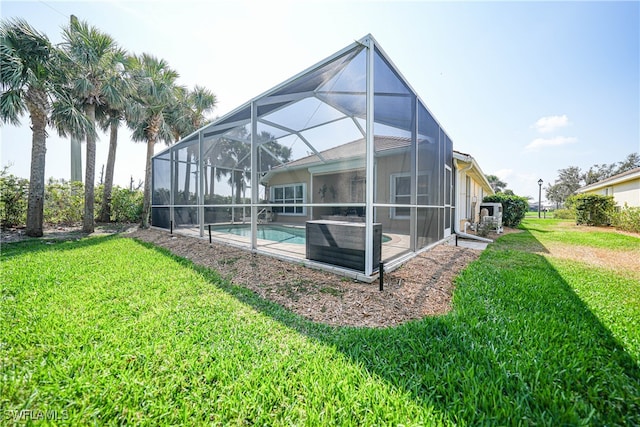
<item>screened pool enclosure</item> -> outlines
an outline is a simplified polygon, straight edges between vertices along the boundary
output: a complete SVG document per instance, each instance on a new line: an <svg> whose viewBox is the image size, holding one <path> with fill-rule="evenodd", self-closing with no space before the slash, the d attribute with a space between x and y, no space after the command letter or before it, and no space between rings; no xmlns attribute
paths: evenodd
<svg viewBox="0 0 640 427"><path fill-rule="evenodd" d="M452 142L372 36L368 35L317 64L200 129L153 157L152 226L205 236L266 254L340 270L362 278L370 277L378 270L381 260L388 266L396 265L450 235L453 215Z"/></svg>

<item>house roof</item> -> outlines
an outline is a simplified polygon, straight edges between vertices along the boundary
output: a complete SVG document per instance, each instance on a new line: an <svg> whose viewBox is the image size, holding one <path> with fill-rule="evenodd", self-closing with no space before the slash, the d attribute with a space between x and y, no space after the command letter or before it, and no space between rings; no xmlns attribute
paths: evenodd
<svg viewBox="0 0 640 427"><path fill-rule="evenodd" d="M465 163L465 167L457 169L464 169L468 168L466 172L467 174L472 176L482 187L488 194L494 194L494 191L487 179L485 175L477 162L471 155L454 150L453 153L454 161L456 162L456 166L458 166L460 162Z"/></svg>
<svg viewBox="0 0 640 427"><path fill-rule="evenodd" d="M640 178L640 167L638 167L616 175L610 177L592 184L584 186L577 190L578 193L582 193L595 190L609 186L618 184L634 180Z"/></svg>
<svg viewBox="0 0 640 427"><path fill-rule="evenodd" d="M364 158L366 153L365 140L362 138L351 142L319 152L318 155L314 154L296 160L274 169L291 168L314 165L321 163L326 163L356 158ZM374 136L375 151L379 153L408 147L411 143L410 139L390 136Z"/></svg>

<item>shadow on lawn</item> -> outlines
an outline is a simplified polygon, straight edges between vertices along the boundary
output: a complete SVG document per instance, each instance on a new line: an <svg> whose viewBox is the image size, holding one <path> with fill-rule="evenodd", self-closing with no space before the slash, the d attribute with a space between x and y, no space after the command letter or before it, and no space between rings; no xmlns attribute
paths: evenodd
<svg viewBox="0 0 640 427"><path fill-rule="evenodd" d="M2 250L1 254L2 258L9 259L21 255L26 252L34 252L61 251L72 250L99 245L107 241L118 237L118 234L110 234L93 236L82 233L78 233L71 237L67 236L64 238L49 238L45 237L41 238L32 238L16 242L6 243L2 243Z"/></svg>
<svg viewBox="0 0 640 427"><path fill-rule="evenodd" d="M454 297L454 311L445 316L427 318L389 329L337 328L311 322L243 288L218 281L215 275L185 259L173 257L179 262L196 270L211 282L236 298L289 327L323 344L333 347L370 373L411 394L413 399L427 406L433 406L451 421L469 424L587 424L640 425L640 370L637 364L567 284L559 273L540 255L521 248L545 248L528 232L503 236L459 276ZM168 251L142 242L166 255Z"/></svg>

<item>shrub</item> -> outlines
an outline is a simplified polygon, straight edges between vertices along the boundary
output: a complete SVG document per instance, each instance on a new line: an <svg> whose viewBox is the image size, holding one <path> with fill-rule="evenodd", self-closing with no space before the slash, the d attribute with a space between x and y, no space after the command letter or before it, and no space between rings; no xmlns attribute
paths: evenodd
<svg viewBox="0 0 640 427"><path fill-rule="evenodd" d="M630 207L625 203L624 207L618 211L614 212L612 216L612 224L617 228L622 230L631 232L640 233L640 207Z"/></svg>
<svg viewBox="0 0 640 427"><path fill-rule="evenodd" d="M61 179L57 180L50 177L45 189L44 216L44 222L48 224L65 225L73 225L81 222L84 208L84 185L80 182L72 182Z"/></svg>
<svg viewBox="0 0 640 427"><path fill-rule="evenodd" d="M111 201L111 220L115 222L137 222L141 221L143 205L143 192L139 190L131 190L115 186L112 190Z"/></svg>
<svg viewBox="0 0 640 427"><path fill-rule="evenodd" d="M596 226L601 225L609 225L614 211L615 204L612 196L605 196L594 194L580 194L571 196L567 199L566 206L573 209L576 213L576 224L581 225L583 224Z"/></svg>
<svg viewBox="0 0 640 427"><path fill-rule="evenodd" d="M0 172L0 223L3 228L26 224L26 217L28 201L29 180L17 177L8 173L8 166L5 166Z"/></svg>
<svg viewBox="0 0 640 427"><path fill-rule="evenodd" d="M514 195L510 195L502 193L496 193L496 194L484 197L483 202L497 203L501 203L503 208L503 226L514 227L519 225L528 210L528 201L526 198Z"/></svg>
<svg viewBox="0 0 640 427"><path fill-rule="evenodd" d="M553 217L557 219L569 219L573 220L576 218L576 214L574 210L570 209L558 209L553 212Z"/></svg>
<svg viewBox="0 0 640 427"><path fill-rule="evenodd" d="M61 179L50 178L45 187L44 216L44 223L51 225L74 225L81 222L84 214L84 185L80 182L72 182ZM8 166L0 169L0 224L4 227L9 227L26 224L26 216L28 199L29 181L7 173ZM112 190L111 211L111 221L128 223L141 221L143 201L143 191L114 186ZM97 218L101 206L103 194L103 185L95 187L95 213Z"/></svg>

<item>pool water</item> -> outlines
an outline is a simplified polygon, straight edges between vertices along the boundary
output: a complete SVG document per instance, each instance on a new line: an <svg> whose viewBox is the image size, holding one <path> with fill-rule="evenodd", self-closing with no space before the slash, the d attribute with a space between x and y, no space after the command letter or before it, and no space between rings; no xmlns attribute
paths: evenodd
<svg viewBox="0 0 640 427"><path fill-rule="evenodd" d="M258 238L260 239L283 243L287 243L304 245L306 242L306 229L301 227L296 227L276 225L258 225ZM234 225L214 226L210 227L212 231L227 233L245 237L251 237L251 227L248 223L243 225ZM381 239L383 243L392 239L384 234Z"/></svg>
<svg viewBox="0 0 640 427"><path fill-rule="evenodd" d="M303 245L306 241L306 230L303 228L290 227L273 225L259 225L257 230L259 239L268 240L283 243L299 244ZM251 225L230 225L228 226L220 226L212 227L212 230L223 232L245 237L251 237Z"/></svg>

